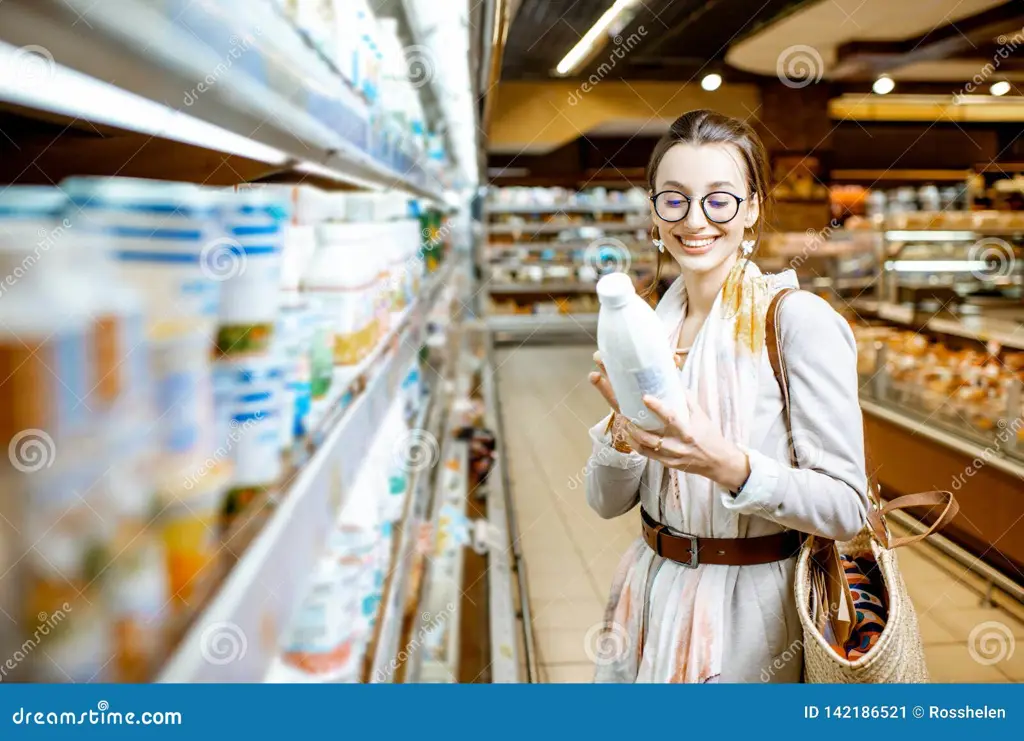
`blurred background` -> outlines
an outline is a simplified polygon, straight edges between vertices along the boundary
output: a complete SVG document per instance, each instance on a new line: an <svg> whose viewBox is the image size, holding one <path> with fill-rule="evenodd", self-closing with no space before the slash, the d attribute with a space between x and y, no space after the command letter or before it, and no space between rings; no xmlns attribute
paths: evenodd
<svg viewBox="0 0 1024 741"><path fill-rule="evenodd" d="M934 682L1024 682L1024 455L1022 262L1024 218L1024 5L996 0L443 0L3 0L0 10L0 420L8 454L0 471L0 682L590 682L595 665L628 648L603 629L603 606L620 556L639 531L634 516L604 522L587 509L583 490L591 427L607 410L586 380L596 346L597 278L621 270L657 297L677 275L669 266L656 278L644 169L655 141L682 112L707 107L750 122L768 147L774 181L769 227L754 258L766 272L795 268L804 287L830 300L856 334L865 434L884 497L939 488L955 492L962 511L944 532L899 553ZM939 513L918 510L891 520L894 531L918 533Z"/></svg>

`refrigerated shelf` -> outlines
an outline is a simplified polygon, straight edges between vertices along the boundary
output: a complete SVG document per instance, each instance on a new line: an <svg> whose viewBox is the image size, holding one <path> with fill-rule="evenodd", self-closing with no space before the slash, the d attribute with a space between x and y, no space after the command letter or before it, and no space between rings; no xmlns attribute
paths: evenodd
<svg viewBox="0 0 1024 741"><path fill-rule="evenodd" d="M269 3L195 3L173 0L161 4L132 0L104 4L88 0L7 0L0 4L0 102L147 135L268 163L268 173L300 172L363 188L392 188L441 203L441 187L424 171L425 156L397 169L368 153L369 116L365 104ZM104 141L91 137L89 147Z"/></svg>
<svg viewBox="0 0 1024 741"><path fill-rule="evenodd" d="M300 597L304 583L323 548L335 516L353 487L361 465L401 383L401 375L420 349L415 337L446 282L447 269L435 273L414 305L393 319L390 332L358 367L338 371L343 383L337 411L325 418L326 433L322 443L293 479L286 483L269 518L202 612L194 617L190 627L157 679L164 683L222 682L251 682L263 679L278 653L280 638ZM209 660L214 642L221 640L227 631L243 646L230 661Z"/></svg>

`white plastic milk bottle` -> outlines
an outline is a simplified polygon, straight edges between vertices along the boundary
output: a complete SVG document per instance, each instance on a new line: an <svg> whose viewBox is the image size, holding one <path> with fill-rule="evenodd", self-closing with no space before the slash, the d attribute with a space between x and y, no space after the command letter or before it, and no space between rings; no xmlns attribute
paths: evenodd
<svg viewBox="0 0 1024 741"><path fill-rule="evenodd" d="M596 286L601 308L598 317L598 348L621 413L642 429L656 431L663 429L664 423L641 402L644 395L655 396L685 422L687 415L684 390L664 326L650 306L636 294L628 274L616 272L602 277Z"/></svg>

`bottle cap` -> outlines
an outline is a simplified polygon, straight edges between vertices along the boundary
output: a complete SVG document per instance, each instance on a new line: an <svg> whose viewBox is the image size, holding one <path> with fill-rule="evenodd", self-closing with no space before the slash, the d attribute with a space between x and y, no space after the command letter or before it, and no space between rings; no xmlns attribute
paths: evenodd
<svg viewBox="0 0 1024 741"><path fill-rule="evenodd" d="M613 307L619 307L624 305L636 295L632 281L626 273L614 272L603 277L598 281L596 289L601 304Z"/></svg>

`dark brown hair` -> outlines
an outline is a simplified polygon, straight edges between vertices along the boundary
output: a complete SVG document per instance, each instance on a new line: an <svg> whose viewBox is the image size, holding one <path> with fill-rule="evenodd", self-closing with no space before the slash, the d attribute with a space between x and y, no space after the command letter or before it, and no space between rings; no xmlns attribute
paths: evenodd
<svg viewBox="0 0 1024 741"><path fill-rule="evenodd" d="M754 129L745 122L707 109L700 109L686 113L674 121L669 130L658 142L653 149L647 170L647 178L651 195L655 193L657 169L668 150L679 143L696 145L717 144L732 144L737 148L742 158L748 180L749 193L757 195L759 206L759 216L754 226L755 240L759 245L769 208L770 184L768 157L763 144ZM659 250L655 279L651 290L656 290L662 271L663 255Z"/></svg>

